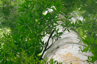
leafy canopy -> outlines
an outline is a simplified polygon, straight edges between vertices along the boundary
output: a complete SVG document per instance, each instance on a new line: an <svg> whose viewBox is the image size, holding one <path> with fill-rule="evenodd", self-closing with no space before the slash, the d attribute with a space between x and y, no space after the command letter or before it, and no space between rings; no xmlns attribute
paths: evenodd
<svg viewBox="0 0 97 64"><path fill-rule="evenodd" d="M47 34L51 34L53 30L56 34L53 36L51 37L57 37L63 33L58 33L58 29L56 29L56 26L59 25L57 21L63 21L63 23L61 24L64 28L64 31L67 30L69 31L69 29L76 31L81 37L82 41L86 44L87 44L83 50L83 52L87 52L88 50L93 53L94 56L90 57L89 58L88 62L93 62L97 60L97 54L96 56L97 50L97 27L96 29L97 23L97 18L96 20L97 14L97 1L95 0L15 0L17 1L11 0L4 0L0 1L0 10L1 8L0 14L1 12L0 16L2 16L0 20L1 20L0 28L1 28L5 27L10 28L10 34L6 33L2 34L2 36L0 39L3 42L0 42L0 63L3 64L34 64L39 62L42 64L48 62L42 59L39 60L40 56L41 58L42 53L41 53L44 48L46 48L46 42L42 41L42 38ZM44 15L43 13L49 9L51 8L54 11L52 12L48 11L48 13ZM64 17L64 19L59 19L59 14L63 15ZM83 19L82 21L77 18L76 16L82 17ZM73 22L69 19L75 18L74 17L76 18L75 22ZM50 60L51 64L53 64L53 60ZM1 33L3 31L2 29ZM75 12L77 13L74 13ZM42 60L44 61L41 61Z"/></svg>

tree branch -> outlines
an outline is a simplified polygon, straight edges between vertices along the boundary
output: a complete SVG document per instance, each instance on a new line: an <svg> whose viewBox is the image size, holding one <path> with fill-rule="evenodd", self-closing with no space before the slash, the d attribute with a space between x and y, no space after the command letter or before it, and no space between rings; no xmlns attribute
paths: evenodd
<svg viewBox="0 0 97 64"><path fill-rule="evenodd" d="M49 41L52 36L54 32L54 30L53 30L50 35L48 39L47 43L44 50L43 51L42 55L40 56L39 60L41 60L45 52L48 48L47 47L49 43ZM39 64L39 62L37 63Z"/></svg>
<svg viewBox="0 0 97 64"><path fill-rule="evenodd" d="M73 4L68 6L68 5L63 4L63 6L67 7L65 8L70 7L75 5Z"/></svg>

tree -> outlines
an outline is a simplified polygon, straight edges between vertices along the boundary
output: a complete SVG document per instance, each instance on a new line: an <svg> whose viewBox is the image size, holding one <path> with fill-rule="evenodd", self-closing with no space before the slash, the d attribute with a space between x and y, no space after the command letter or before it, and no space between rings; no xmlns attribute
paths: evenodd
<svg viewBox="0 0 97 64"><path fill-rule="evenodd" d="M97 54L96 56L97 50L96 52L97 46L97 32L96 28L97 22L96 18L97 16L96 12L97 10L97 1L95 0L75 0L55 0L25 0L18 8L18 5L17 4L18 10L18 18L15 23L15 32L13 29L13 33L9 34L4 34L5 37L2 38L5 40L3 45L2 46L4 47L0 47L1 48L0 53L1 53L0 56L1 64L33 64L41 62L43 64L42 62L42 56L43 52L41 55L39 55L45 47L46 50L47 48L47 43L49 43L49 38L48 41L46 44L42 41L42 39L46 34L50 34L51 36L48 38L54 37L58 37L63 33L59 33L57 28L56 27L58 24L57 20L58 21L63 21L63 24L60 24L67 29L65 29L63 31L71 29L77 31L80 36L82 37L82 41L87 45L83 51L84 53L85 51L87 52L88 50L92 52L94 56L90 59L90 57L88 61L93 62L97 60ZM78 20L77 19L75 23L69 20L75 16L73 16L70 14L74 12L72 11L77 11L79 12L78 15L83 17L84 20L82 21ZM4 12L6 19L12 10L8 10L10 9L7 7L5 7L9 9L7 10L3 10L2 13ZM43 14L47 9L52 8L53 12L48 12L47 14ZM60 19L59 19L59 14L63 15L66 18ZM55 35L53 37L52 35L54 31L55 33ZM11 17L8 17L12 19L9 20L13 19ZM45 59L43 62L46 62ZM12 26L9 27L12 28ZM15 22L10 22L13 23ZM45 49L44 52L46 51ZM5 13L6 11L6 15ZM5 23L7 23L6 21ZM53 6L55 7L52 7ZM52 63L52 60L51 61Z"/></svg>

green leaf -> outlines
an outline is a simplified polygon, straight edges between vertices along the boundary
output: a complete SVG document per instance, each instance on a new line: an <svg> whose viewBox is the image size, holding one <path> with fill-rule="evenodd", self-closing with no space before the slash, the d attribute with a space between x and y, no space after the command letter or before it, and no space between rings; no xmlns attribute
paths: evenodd
<svg viewBox="0 0 97 64"><path fill-rule="evenodd" d="M86 46L83 50L82 52L87 52L89 50L89 46Z"/></svg>

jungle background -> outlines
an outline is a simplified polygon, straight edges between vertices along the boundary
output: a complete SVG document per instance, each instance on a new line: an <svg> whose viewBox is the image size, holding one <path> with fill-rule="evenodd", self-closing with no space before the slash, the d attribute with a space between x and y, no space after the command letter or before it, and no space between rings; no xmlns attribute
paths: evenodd
<svg viewBox="0 0 97 64"><path fill-rule="evenodd" d="M41 58L42 53L41 53L44 48L46 48L46 45L42 39L46 34L51 34L53 30L56 34L53 36L51 37L59 37L57 36L63 33L58 33L58 31L56 28L56 27L58 24L57 20L58 21L63 21L63 24L60 24L65 28L64 31L67 30L69 31L71 29L77 32L80 36L83 42L84 43L88 45L81 51L84 52L88 52L86 51L92 52L93 56L92 57L88 57L88 62L95 62L97 59L97 0L0 0L0 64L35 64L39 63L42 64L48 63L47 61ZM57 61L54 61L53 60L49 61L50 64L57 63ZM63 15L65 17L64 19L59 17L59 14ZM52 12L50 12L46 10L51 9L54 11ZM46 14L42 14L46 11L48 12ZM57 38L56 40L58 40ZM46 49L45 51L47 51Z"/></svg>

